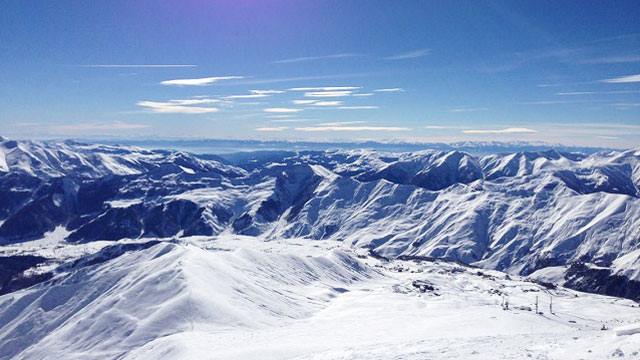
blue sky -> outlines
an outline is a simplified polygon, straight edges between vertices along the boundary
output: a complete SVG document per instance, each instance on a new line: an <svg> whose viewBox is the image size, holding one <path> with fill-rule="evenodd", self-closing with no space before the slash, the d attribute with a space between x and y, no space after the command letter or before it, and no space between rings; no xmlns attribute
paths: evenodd
<svg viewBox="0 0 640 360"><path fill-rule="evenodd" d="M27 137L76 138L103 136L130 138L166 138L170 137L246 139L442 141L540 141L578 145L627 147L640 146L640 5L635 1L266 1L251 0L191 1L51 1L4 1L0 15L0 124L4 136L23 138Z"/></svg>

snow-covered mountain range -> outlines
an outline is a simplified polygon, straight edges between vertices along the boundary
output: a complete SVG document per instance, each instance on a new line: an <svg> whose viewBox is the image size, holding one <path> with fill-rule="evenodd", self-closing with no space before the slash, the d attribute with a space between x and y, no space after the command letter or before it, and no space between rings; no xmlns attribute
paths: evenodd
<svg viewBox="0 0 640 360"><path fill-rule="evenodd" d="M249 152L218 156L74 142L37 142L0 139L0 359L265 359L422 359L515 358L570 359L639 358L640 350L640 204L640 149L585 154L550 151L476 155L455 150L428 150L405 153L352 150Z"/></svg>
<svg viewBox="0 0 640 360"><path fill-rule="evenodd" d="M638 260L640 253L640 150L598 152L590 155L554 151L509 153L475 156L465 152L428 150L408 153L384 153L364 150L243 153L222 157L173 151L154 151L131 147L63 142L4 141L0 141L0 243L9 245L42 238L55 231L71 244L123 239L213 236L230 233L258 237L265 240L286 238L329 239L351 247L368 249L374 254L388 258L412 256L447 259L485 268L564 281L578 288L639 299L640 295ZM619 279L617 285L602 289L602 277ZM579 280L567 281L579 271Z"/></svg>

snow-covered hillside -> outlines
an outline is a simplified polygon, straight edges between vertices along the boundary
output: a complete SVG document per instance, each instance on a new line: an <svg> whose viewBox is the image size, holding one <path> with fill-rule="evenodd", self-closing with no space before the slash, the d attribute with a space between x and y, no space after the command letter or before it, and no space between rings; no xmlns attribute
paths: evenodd
<svg viewBox="0 0 640 360"><path fill-rule="evenodd" d="M172 242L139 243L125 251L121 243L62 266L50 281L0 297L0 359L375 359L494 359L497 353L503 358L574 359L639 358L640 344L640 308L632 301L594 295L543 285L495 271L486 271L441 261L405 260L388 261L366 255L364 251L347 249L334 241L278 240L266 242L250 237L223 236L218 238L194 237Z"/></svg>
<svg viewBox="0 0 640 360"><path fill-rule="evenodd" d="M446 259L522 275L553 269L557 280L575 288L640 299L640 282L637 257L640 245L640 150L602 152L589 155L554 151L528 152L474 156L465 152L427 150L409 153L384 153L363 150L343 151L262 152L224 158L169 151L153 151L127 147L82 144L75 142L53 143L3 140L0 144L0 242L9 245L44 238L55 232L65 234L65 245L124 239L178 238L192 236L215 236L228 233L258 237L264 240L291 238L338 241L347 247L365 248L383 257L418 256ZM46 256L44 262L60 261Z"/></svg>

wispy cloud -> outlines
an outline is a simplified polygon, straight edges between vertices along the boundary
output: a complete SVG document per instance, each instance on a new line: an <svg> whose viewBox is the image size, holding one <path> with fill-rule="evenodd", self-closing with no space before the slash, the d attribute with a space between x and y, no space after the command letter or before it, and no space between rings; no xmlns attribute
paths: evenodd
<svg viewBox="0 0 640 360"><path fill-rule="evenodd" d="M313 99L306 100L302 99L303 100L293 100L292 103L298 105L321 106L319 107L339 106L343 104L343 101L332 100L330 101L325 101Z"/></svg>
<svg viewBox="0 0 640 360"><path fill-rule="evenodd" d="M137 105L155 113L172 114L201 114L218 112L219 108L212 107L194 106L221 102L220 100L214 99L185 99L183 100L171 100L163 102L155 101L141 101L137 102Z"/></svg>
<svg viewBox="0 0 640 360"><path fill-rule="evenodd" d="M564 92L559 92L554 95L563 96L571 96L586 95L607 94L631 94L640 93L640 90L619 90L615 91L586 91Z"/></svg>
<svg viewBox="0 0 640 360"><path fill-rule="evenodd" d="M291 118L295 116L296 115L286 114L283 114L279 115L271 115L267 116L267 118L272 119L282 119Z"/></svg>
<svg viewBox="0 0 640 360"><path fill-rule="evenodd" d="M486 108L479 107L477 108L454 108L449 110L450 112L457 113L462 113L473 112L484 111L489 110Z"/></svg>
<svg viewBox="0 0 640 360"><path fill-rule="evenodd" d="M252 94L234 95L224 96L223 99L231 100L238 99L246 99L265 98L270 96L272 96L268 94L264 94L254 93L256 94Z"/></svg>
<svg viewBox="0 0 640 360"><path fill-rule="evenodd" d="M260 90L250 90L249 92L253 94L258 94L271 95L285 93L285 91L283 90L276 90L270 89L264 90L266 89L262 89Z"/></svg>
<svg viewBox="0 0 640 360"><path fill-rule="evenodd" d="M175 86L204 86L213 84L220 81L226 80L243 79L243 76L221 76L217 77L210 77L187 79L177 79L160 81L162 85Z"/></svg>
<svg viewBox="0 0 640 360"><path fill-rule="evenodd" d="M299 99L297 100L293 100L292 103L298 105L307 105L312 104L318 101L319 100L305 99Z"/></svg>
<svg viewBox="0 0 640 360"><path fill-rule="evenodd" d="M344 91L319 91L305 92L304 95L306 97L344 97L352 95L352 91L348 90Z"/></svg>
<svg viewBox="0 0 640 360"><path fill-rule="evenodd" d="M429 54L430 50L431 49L419 49L394 55L386 57L384 58L387 60L401 60L418 58L423 57Z"/></svg>
<svg viewBox="0 0 640 360"><path fill-rule="evenodd" d="M288 77L282 78L260 79L249 79L237 81L232 82L235 85L249 85L268 84L288 82L310 81L315 80L340 79L347 78L369 78L367 77L382 75L378 72L361 72L359 73L350 73L336 74L320 75L308 76Z"/></svg>
<svg viewBox="0 0 640 360"><path fill-rule="evenodd" d="M276 108L267 108L263 109L264 112L271 113L296 113L302 111L302 109L290 108L274 107Z"/></svg>
<svg viewBox="0 0 640 360"><path fill-rule="evenodd" d="M581 64L608 64L629 63L633 63L640 62L640 55L620 55L616 56L611 56L595 58L591 58L584 59L577 61Z"/></svg>
<svg viewBox="0 0 640 360"><path fill-rule="evenodd" d="M287 89L290 91L295 91L312 92L319 91L317 92L334 91L351 91L360 89L362 87L356 86L328 86L326 87L298 87Z"/></svg>
<svg viewBox="0 0 640 360"><path fill-rule="evenodd" d="M350 110L365 110L376 109L380 108L378 106L368 105L361 105L359 106L340 106L339 109Z"/></svg>
<svg viewBox="0 0 640 360"><path fill-rule="evenodd" d="M382 89L377 89L373 91L375 92L404 92L404 89L400 88L380 88Z"/></svg>
<svg viewBox="0 0 640 360"><path fill-rule="evenodd" d="M532 101L520 102L517 104L524 105L552 105L571 104L582 103L595 102L597 101L587 100L581 100L583 101L575 100L543 100L539 101Z"/></svg>
<svg viewBox="0 0 640 360"><path fill-rule="evenodd" d="M343 101L317 101L310 104L312 106L326 107L330 107L341 106L343 103Z"/></svg>
<svg viewBox="0 0 640 360"><path fill-rule="evenodd" d="M275 61L272 63L279 64L283 64L296 63L314 61L318 60L333 59L354 58L362 55L358 54L352 53L341 53L339 54L335 54L319 56L311 56L292 58Z"/></svg>
<svg viewBox="0 0 640 360"><path fill-rule="evenodd" d="M640 82L640 74L635 74L637 75L631 75L614 78L602 80L599 82L608 83L633 83Z"/></svg>
<svg viewBox="0 0 640 360"><path fill-rule="evenodd" d="M190 64L91 64L87 65L81 65L81 67L94 68L190 68L195 67L198 65Z"/></svg>
<svg viewBox="0 0 640 360"><path fill-rule="evenodd" d="M513 128L495 129L472 129L462 130L462 133L467 134L507 134L530 133L537 133L538 131L533 129L512 127Z"/></svg>
<svg viewBox="0 0 640 360"><path fill-rule="evenodd" d="M372 96L375 94L373 93L355 93L357 94L352 94L352 96L357 97L367 97Z"/></svg>
<svg viewBox="0 0 640 360"><path fill-rule="evenodd" d="M297 105L307 105L312 104L319 100L292 100L291 102Z"/></svg>
<svg viewBox="0 0 640 360"><path fill-rule="evenodd" d="M278 127L261 127L255 128L256 131L265 132L280 132L288 129L288 127L284 126L280 126Z"/></svg>
<svg viewBox="0 0 640 360"><path fill-rule="evenodd" d="M311 127L301 127L295 128L296 131L311 132L347 132L370 131L378 131L393 132L408 131L411 129L404 127L376 126L313 126Z"/></svg>

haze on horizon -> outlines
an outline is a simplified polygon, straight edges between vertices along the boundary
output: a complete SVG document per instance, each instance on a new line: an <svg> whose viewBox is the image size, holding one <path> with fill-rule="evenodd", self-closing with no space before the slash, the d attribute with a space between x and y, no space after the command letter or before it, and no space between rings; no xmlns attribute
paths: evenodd
<svg viewBox="0 0 640 360"><path fill-rule="evenodd" d="M0 12L0 124L3 136L19 138L87 138L105 136L127 138L161 138L165 137L318 141L383 140L443 142L458 141L540 141L584 146L637 147L640 143L640 11L637 1L590 2L578 1L286 1L228 0L212 2L190 0L158 2L147 1L67 2L5 1Z"/></svg>

